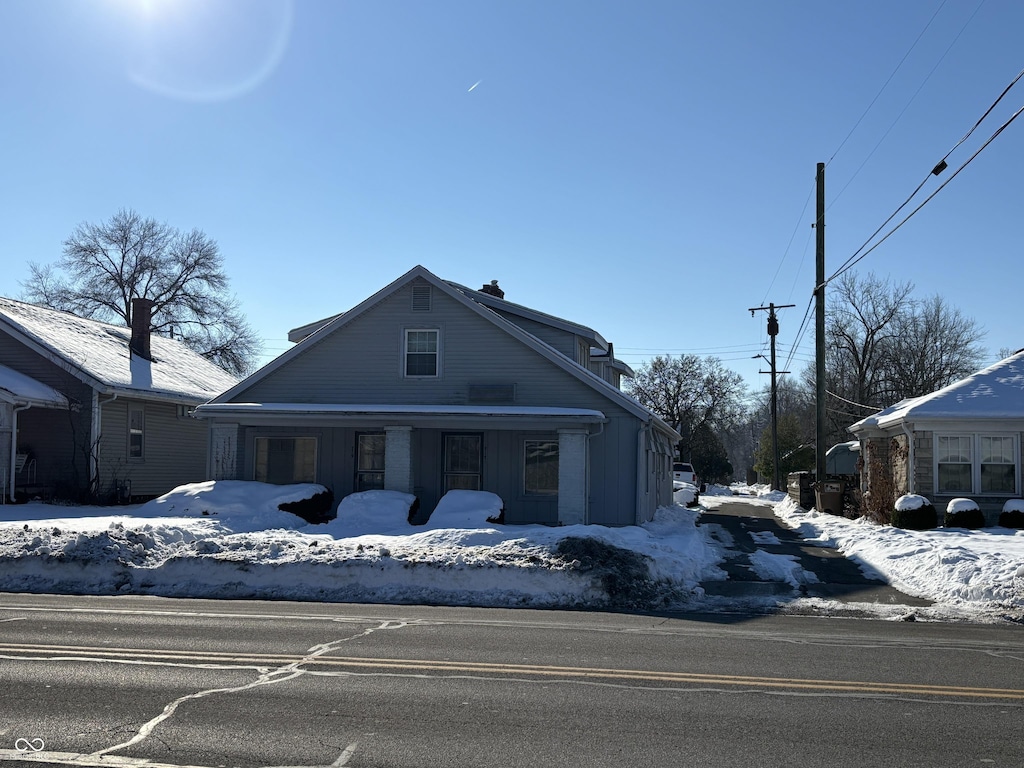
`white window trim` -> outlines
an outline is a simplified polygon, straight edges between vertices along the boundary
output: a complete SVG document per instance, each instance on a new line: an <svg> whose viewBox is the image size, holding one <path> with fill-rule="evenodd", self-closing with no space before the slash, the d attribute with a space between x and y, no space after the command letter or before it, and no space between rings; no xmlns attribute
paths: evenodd
<svg viewBox="0 0 1024 768"><path fill-rule="evenodd" d="M414 379L437 379L441 377L442 363L442 336L441 329L436 327L411 327L403 329L402 340L401 371L403 378ZM435 373L421 375L408 373L408 358L409 352L408 347L409 335L416 332L430 332L436 334L437 344Z"/></svg>
<svg viewBox="0 0 1024 768"><path fill-rule="evenodd" d="M127 441L126 452L128 460L134 462L140 462L145 460L146 430L146 417L144 405L129 405L127 411L127 432L126 437ZM136 456L132 455L132 437L133 433L132 424L132 414L135 412L141 413L142 425L138 433L140 436L140 453Z"/></svg>
<svg viewBox="0 0 1024 768"><path fill-rule="evenodd" d="M1021 492L1021 457L1020 436L1017 432L997 431L967 432L957 431L935 431L933 435L933 488L936 496L951 497L966 494L973 496L992 497L1019 496ZM981 492L981 454L980 441L981 437L1004 437L1012 439L1014 448L1015 487L1012 492ZM971 439L971 489L967 491L944 491L939 488L939 439L945 437L966 437Z"/></svg>

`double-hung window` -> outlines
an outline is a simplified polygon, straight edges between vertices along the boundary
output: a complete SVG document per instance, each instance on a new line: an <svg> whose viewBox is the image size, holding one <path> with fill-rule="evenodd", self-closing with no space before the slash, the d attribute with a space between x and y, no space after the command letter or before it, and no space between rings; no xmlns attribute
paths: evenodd
<svg viewBox="0 0 1024 768"><path fill-rule="evenodd" d="M975 434L939 435L935 437L936 490L939 494L990 494L1015 495L1019 490L1018 482L1020 459L1018 438L1014 435Z"/></svg>
<svg viewBox="0 0 1024 768"><path fill-rule="evenodd" d="M130 406L128 410L128 459L140 460L144 459L145 425L144 409L142 407Z"/></svg>
<svg viewBox="0 0 1024 768"><path fill-rule="evenodd" d="M440 351L440 332L436 329L407 329L405 333L404 348L404 376L413 378L438 377L440 369L439 361Z"/></svg>
<svg viewBox="0 0 1024 768"><path fill-rule="evenodd" d="M983 436L979 437L980 487L981 493L993 493L1014 494L1016 490L1016 479L1017 469L1015 439L1011 436Z"/></svg>

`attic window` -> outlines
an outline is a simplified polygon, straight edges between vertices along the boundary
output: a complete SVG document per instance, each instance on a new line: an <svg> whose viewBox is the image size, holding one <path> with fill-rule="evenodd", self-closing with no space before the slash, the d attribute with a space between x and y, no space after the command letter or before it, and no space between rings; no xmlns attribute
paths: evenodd
<svg viewBox="0 0 1024 768"><path fill-rule="evenodd" d="M412 288L412 311L430 311L432 302L432 293L431 286L427 285L414 285Z"/></svg>

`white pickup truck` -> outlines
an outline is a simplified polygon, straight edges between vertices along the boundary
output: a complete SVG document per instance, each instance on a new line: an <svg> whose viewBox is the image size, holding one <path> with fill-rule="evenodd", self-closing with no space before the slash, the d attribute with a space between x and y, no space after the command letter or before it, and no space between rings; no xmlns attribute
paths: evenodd
<svg viewBox="0 0 1024 768"><path fill-rule="evenodd" d="M674 481L686 482L699 488L698 479L691 464L676 461L673 465L673 477Z"/></svg>

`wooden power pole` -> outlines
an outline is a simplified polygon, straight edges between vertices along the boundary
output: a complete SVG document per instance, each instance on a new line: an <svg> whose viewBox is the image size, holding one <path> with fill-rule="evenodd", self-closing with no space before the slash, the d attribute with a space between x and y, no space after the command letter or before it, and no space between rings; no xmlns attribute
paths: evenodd
<svg viewBox="0 0 1024 768"><path fill-rule="evenodd" d="M816 179L816 281L815 285L816 307L815 341L816 355L816 421L815 480L819 483L824 481L826 473L826 416L825 399L826 393L825 380L825 198L824 163L818 163Z"/></svg>
<svg viewBox="0 0 1024 768"><path fill-rule="evenodd" d="M779 325L775 310L779 308L788 308L796 305L782 305L778 307L771 302L768 307L759 307L750 309L752 316L757 311L768 310L768 332L770 339L771 404L770 409L772 438L773 476L772 490L781 490L779 461L777 418L777 375L789 371L776 371L776 337L779 332ZM762 370L758 373L767 373Z"/></svg>

